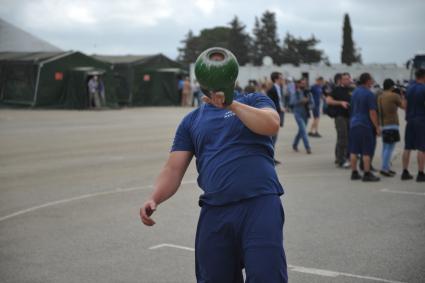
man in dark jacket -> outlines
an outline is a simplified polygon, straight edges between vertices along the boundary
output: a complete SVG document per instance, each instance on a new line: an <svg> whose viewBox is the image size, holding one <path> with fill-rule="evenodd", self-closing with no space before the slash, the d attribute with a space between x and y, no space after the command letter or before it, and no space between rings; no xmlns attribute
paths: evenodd
<svg viewBox="0 0 425 283"><path fill-rule="evenodd" d="M284 123L284 108L285 110L283 91L284 79L282 73L276 72L272 72L271 75L271 79L273 83L272 87L267 91L267 96L274 102L275 106L280 118L280 127L283 127ZM278 134L276 134L276 135L272 137L273 141L273 146L275 146L277 140ZM279 164L280 162L281 161L275 160L275 164Z"/></svg>
<svg viewBox="0 0 425 283"><path fill-rule="evenodd" d="M353 90L351 87L351 79L350 74L344 73L340 76L335 75L335 87L330 95L326 97L326 102L328 105L328 112L333 112L332 117L334 117L336 131L337 133L337 140L335 150L336 165L340 168L350 168L350 162L348 161L349 127L350 108L351 94Z"/></svg>

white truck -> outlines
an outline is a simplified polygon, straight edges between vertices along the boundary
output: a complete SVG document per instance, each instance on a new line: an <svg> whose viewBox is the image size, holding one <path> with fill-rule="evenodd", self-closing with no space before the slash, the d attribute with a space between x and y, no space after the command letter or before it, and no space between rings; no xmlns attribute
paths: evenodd
<svg viewBox="0 0 425 283"><path fill-rule="evenodd" d="M421 69L419 68L425 69L425 52L422 52L415 54L415 56L406 63L407 70L408 69L410 69L410 80L414 80L415 78L415 74L416 70Z"/></svg>

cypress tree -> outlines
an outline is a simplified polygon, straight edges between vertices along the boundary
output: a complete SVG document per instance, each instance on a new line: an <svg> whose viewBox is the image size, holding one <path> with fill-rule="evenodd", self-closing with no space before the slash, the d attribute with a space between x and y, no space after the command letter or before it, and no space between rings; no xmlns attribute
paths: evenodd
<svg viewBox="0 0 425 283"><path fill-rule="evenodd" d="M350 15L346 14L344 15L343 32L343 39L341 57L341 63L345 64L350 65L357 62L361 63L361 56L357 51L355 47L355 44L352 38L352 29L349 16Z"/></svg>

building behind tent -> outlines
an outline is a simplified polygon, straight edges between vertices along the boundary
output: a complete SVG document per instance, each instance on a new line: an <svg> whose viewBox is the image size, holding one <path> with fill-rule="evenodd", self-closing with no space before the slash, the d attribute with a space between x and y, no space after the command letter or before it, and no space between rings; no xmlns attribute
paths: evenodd
<svg viewBox="0 0 425 283"><path fill-rule="evenodd" d="M251 80L262 81L269 80L271 72L281 72L286 78L290 77L294 79L306 78L310 84L313 84L316 78L320 76L327 80L333 79L334 74L348 72L354 78L359 78L360 74L366 72L370 73L377 83L381 85L385 78L391 78L395 81L399 80L400 82L409 79L409 71L405 67L401 67L396 64L354 64L350 66L343 64L333 64L329 66L322 64L303 64L296 66L290 64L286 64L279 66L274 65L266 66L254 66L249 64L244 66L239 66L239 73L237 81L240 86L243 87L249 84ZM194 65L191 63L190 72L191 80L195 81Z"/></svg>

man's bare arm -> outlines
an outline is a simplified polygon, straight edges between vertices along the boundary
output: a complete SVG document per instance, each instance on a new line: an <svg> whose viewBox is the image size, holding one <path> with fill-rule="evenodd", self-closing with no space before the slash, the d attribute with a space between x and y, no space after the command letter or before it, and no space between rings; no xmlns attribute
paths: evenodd
<svg viewBox="0 0 425 283"><path fill-rule="evenodd" d="M326 97L326 100L325 100L328 105L339 106L344 107L342 108L348 109L349 103L345 101L341 101L333 99L333 97L329 95L329 96Z"/></svg>
<svg viewBox="0 0 425 283"><path fill-rule="evenodd" d="M380 129L378 121L378 115L376 110L369 110L369 115L372 122L376 130L376 133L379 137L380 135Z"/></svg>
<svg viewBox="0 0 425 283"><path fill-rule="evenodd" d="M155 223L150 217L158 205L174 195L181 183L183 177L193 156L193 153L188 151L174 151L176 152L171 152L167 161L156 180L154 185L154 189L149 200L144 205L140 210L140 214L142 221L145 225L151 226L155 224Z"/></svg>
<svg viewBox="0 0 425 283"><path fill-rule="evenodd" d="M211 98L204 96L203 99L205 102L213 105L220 108L227 108L236 114L245 126L255 133L262 135L271 136L275 135L279 131L280 125L280 119L279 115L275 109L269 108L264 108L260 109L241 103L237 101L233 101L229 107L224 104L224 95L221 91L216 93L211 93Z"/></svg>
<svg viewBox="0 0 425 283"><path fill-rule="evenodd" d="M274 109L270 108L264 108L260 109L235 101L227 108L235 113L245 126L255 133L262 135L272 136L276 134L279 130L280 118L278 114Z"/></svg>

